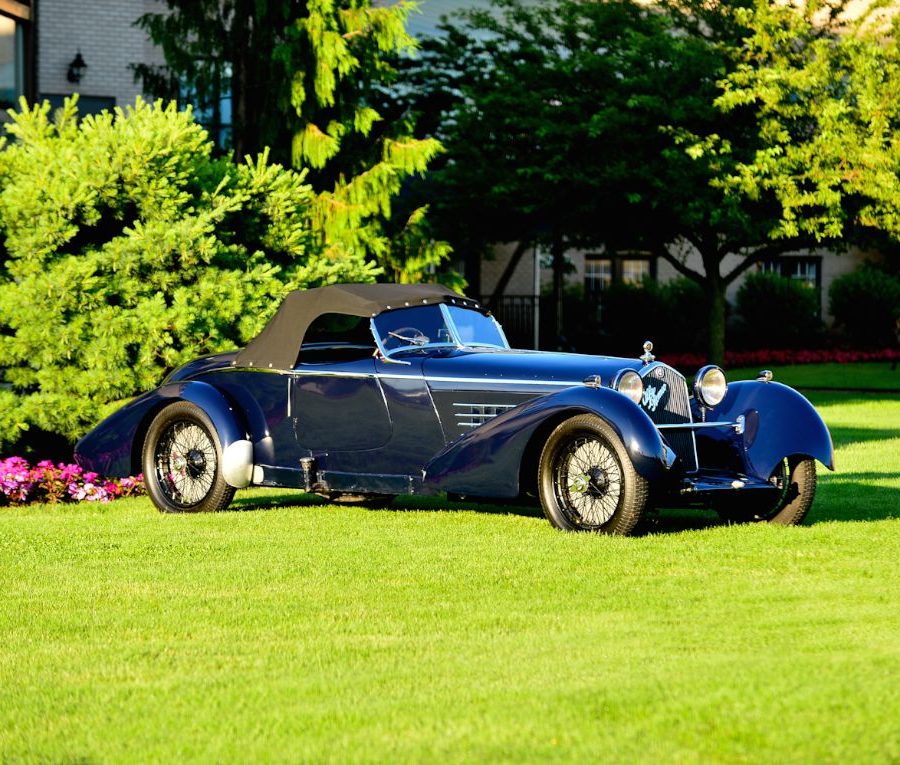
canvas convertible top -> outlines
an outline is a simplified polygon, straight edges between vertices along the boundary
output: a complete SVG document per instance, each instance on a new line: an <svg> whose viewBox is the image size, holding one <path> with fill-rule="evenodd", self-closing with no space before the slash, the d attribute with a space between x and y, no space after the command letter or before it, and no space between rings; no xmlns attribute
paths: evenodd
<svg viewBox="0 0 900 765"><path fill-rule="evenodd" d="M386 310L436 303L452 302L469 308L480 308L478 302L464 297L441 285L433 284L410 285L402 284L340 284L305 290L293 291L287 295L276 313L260 334L237 354L234 366L291 369L295 366L306 331L315 319L325 314L340 314L364 317L373 317Z"/></svg>

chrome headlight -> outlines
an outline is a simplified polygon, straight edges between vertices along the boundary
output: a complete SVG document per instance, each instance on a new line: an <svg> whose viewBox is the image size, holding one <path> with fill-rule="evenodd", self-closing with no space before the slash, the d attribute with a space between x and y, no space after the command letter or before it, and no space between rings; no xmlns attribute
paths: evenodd
<svg viewBox="0 0 900 765"><path fill-rule="evenodd" d="M613 381L613 388L623 394L637 404L641 402L644 390L643 382L639 374L632 370L621 370L615 377Z"/></svg>
<svg viewBox="0 0 900 765"><path fill-rule="evenodd" d="M725 375L722 369L714 365L709 365L700 369L695 378L694 385L694 395L702 405L709 407L715 407L724 399L727 392L727 383Z"/></svg>

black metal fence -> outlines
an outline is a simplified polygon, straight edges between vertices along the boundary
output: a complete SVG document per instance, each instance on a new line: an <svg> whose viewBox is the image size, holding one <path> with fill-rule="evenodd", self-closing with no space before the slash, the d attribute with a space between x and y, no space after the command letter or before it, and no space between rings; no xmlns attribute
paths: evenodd
<svg viewBox="0 0 900 765"><path fill-rule="evenodd" d="M503 295L496 304L492 305L489 296L482 296L482 303L488 306L501 324L512 347L530 349L599 352L599 299L595 294L585 298L565 297L563 310L564 324L562 334L557 333L555 305L552 296L516 295ZM538 328L535 333L536 312Z"/></svg>

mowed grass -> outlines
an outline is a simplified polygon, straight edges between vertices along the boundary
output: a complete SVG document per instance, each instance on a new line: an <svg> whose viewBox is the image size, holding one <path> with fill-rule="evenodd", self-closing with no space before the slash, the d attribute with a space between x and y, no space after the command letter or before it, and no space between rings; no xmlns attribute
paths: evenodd
<svg viewBox="0 0 900 765"><path fill-rule="evenodd" d="M819 497L804 527L724 526L708 513L665 513L655 534L627 539L556 533L535 510L467 505L407 498L392 509L377 511L321 505L289 493L245 493L232 511L212 516L162 516L144 499L98 507L3 509L0 521L0 762L334 762L887 763L900 761L900 397L866 398L833 394L814 397L836 438L838 474L822 474Z"/></svg>
<svg viewBox="0 0 900 765"><path fill-rule="evenodd" d="M900 391L900 364L895 365L891 362L868 362L848 364L831 363L792 365L767 365L774 371L774 379L792 387L823 390L832 389L865 390L876 390L896 392ZM762 367L745 367L725 370L729 379L735 380L746 379L755 379Z"/></svg>

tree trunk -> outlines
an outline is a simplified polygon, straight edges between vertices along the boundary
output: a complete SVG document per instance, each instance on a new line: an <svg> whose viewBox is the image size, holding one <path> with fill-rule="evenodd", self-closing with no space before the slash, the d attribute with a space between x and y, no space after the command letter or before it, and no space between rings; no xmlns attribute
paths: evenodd
<svg viewBox="0 0 900 765"><path fill-rule="evenodd" d="M231 28L232 72L232 140L235 162L242 163L245 155L255 152L252 127L253 109L251 101L252 93L251 51L253 47L253 8L250 0L241 0L235 4Z"/></svg>
<svg viewBox="0 0 900 765"><path fill-rule="evenodd" d="M726 299L725 294L726 284L719 274L718 261L714 264L706 264L707 278L706 288L708 303L708 362L722 366L724 364L725 350L726 315Z"/></svg>
<svg viewBox="0 0 900 765"><path fill-rule="evenodd" d="M561 343L564 327L564 307L563 303L564 293L564 279L565 261L564 254L565 250L562 237L558 234L554 234L552 245L553 289L553 299L555 310L555 330L557 345Z"/></svg>

